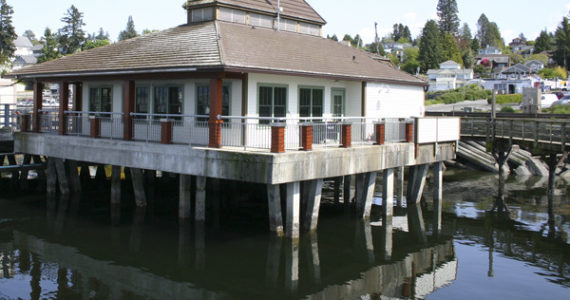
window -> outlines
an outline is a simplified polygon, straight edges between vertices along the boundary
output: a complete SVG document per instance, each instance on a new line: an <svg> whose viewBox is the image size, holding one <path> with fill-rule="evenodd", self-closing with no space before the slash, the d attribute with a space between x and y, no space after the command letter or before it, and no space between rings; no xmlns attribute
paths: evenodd
<svg viewBox="0 0 570 300"><path fill-rule="evenodd" d="M282 30L294 32L297 32L297 22L292 20L284 19L282 18L280 21L280 29Z"/></svg>
<svg viewBox="0 0 570 300"><path fill-rule="evenodd" d="M219 7L219 19L225 21L236 23L245 24L246 22L246 15L245 11L237 10L223 7Z"/></svg>
<svg viewBox="0 0 570 300"><path fill-rule="evenodd" d="M286 117L287 87L269 86L264 86L259 86L259 117ZM265 124L271 123L268 121L259 121Z"/></svg>
<svg viewBox="0 0 570 300"><path fill-rule="evenodd" d="M101 87L99 88L90 88L89 93L89 110L95 112L112 112L112 88L108 87Z"/></svg>
<svg viewBox="0 0 570 300"><path fill-rule="evenodd" d="M300 22L300 33L308 34L312 35L316 35L316 36L320 35L320 27L317 25L305 23Z"/></svg>
<svg viewBox="0 0 570 300"><path fill-rule="evenodd" d="M159 114L182 114L183 94L183 90L181 87L173 86L168 86L164 87L154 87L154 113Z"/></svg>
<svg viewBox="0 0 570 300"><path fill-rule="evenodd" d="M142 113L146 114L150 113L150 105L151 101L150 94L150 87L136 87L135 94L135 113Z"/></svg>
<svg viewBox="0 0 570 300"><path fill-rule="evenodd" d="M197 105L196 112L197 115L209 115L210 111L209 107L210 103L209 85L203 84L197 85L196 92L196 101ZM222 116L230 116L230 85L223 85L222 108Z"/></svg>
<svg viewBox="0 0 570 300"><path fill-rule="evenodd" d="M205 7L207 8L203 8L193 9L191 12L192 22L199 22L208 21L213 19L213 8L211 7Z"/></svg>
<svg viewBox="0 0 570 300"><path fill-rule="evenodd" d="M249 13L249 25L260 27L271 28L273 28L273 24L274 20L271 16L262 15L253 13Z"/></svg>
<svg viewBox="0 0 570 300"><path fill-rule="evenodd" d="M332 89L332 113L333 117L341 117L345 115L345 90L343 89Z"/></svg>
<svg viewBox="0 0 570 300"><path fill-rule="evenodd" d="M299 109L300 117L322 117L323 113L323 88L300 88L299 93Z"/></svg>

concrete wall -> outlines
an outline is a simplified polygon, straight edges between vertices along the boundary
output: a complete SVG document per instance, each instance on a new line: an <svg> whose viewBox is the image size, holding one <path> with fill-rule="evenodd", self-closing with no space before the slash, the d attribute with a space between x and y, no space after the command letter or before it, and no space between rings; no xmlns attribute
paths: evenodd
<svg viewBox="0 0 570 300"><path fill-rule="evenodd" d="M281 85L288 87L287 114L292 117L299 117L299 87L305 86L312 87L324 88L324 117L331 117L331 112L332 100L331 93L332 89L345 89L345 114L348 116L361 116L361 89L362 83L359 81L343 81L293 76L272 75L249 73L248 90L249 97L248 104L248 116L258 116L258 88L259 84Z"/></svg>
<svg viewBox="0 0 570 300"><path fill-rule="evenodd" d="M366 116L371 117L394 118L424 117L425 105L424 100L425 96L423 87L399 85L395 84L375 83L368 83L366 87Z"/></svg>

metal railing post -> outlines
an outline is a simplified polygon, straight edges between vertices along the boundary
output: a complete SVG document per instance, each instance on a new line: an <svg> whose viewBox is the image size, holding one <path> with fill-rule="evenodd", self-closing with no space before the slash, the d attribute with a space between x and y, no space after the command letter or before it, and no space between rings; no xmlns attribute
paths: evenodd
<svg viewBox="0 0 570 300"><path fill-rule="evenodd" d="M6 128L10 127L10 106L9 104L5 104L4 107L4 125Z"/></svg>

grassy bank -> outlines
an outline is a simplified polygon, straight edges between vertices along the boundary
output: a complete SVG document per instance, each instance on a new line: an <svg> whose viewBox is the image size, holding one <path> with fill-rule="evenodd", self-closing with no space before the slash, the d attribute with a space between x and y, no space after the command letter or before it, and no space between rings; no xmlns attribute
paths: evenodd
<svg viewBox="0 0 570 300"><path fill-rule="evenodd" d="M462 88L451 90L432 92L428 92L428 100L426 101L426 105L443 104L453 104L458 102L467 101L472 101L476 100L487 99L491 95L491 91L484 90L478 85L474 84L469 86L464 89Z"/></svg>

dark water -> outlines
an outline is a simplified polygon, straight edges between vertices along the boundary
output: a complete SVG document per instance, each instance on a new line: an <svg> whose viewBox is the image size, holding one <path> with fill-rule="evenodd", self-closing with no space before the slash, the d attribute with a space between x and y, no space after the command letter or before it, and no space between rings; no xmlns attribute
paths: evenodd
<svg viewBox="0 0 570 300"><path fill-rule="evenodd" d="M375 207L373 222L365 223L355 220L341 208L328 203L323 204L318 233L303 236L298 243L271 237L267 231L264 206L257 203L243 203L224 217L228 219L219 226L208 224L204 228L191 225L178 226L174 213L157 209L135 210L129 207L123 208L121 224L112 227L106 198L46 200L44 196L0 194L0 273L0 299L298 299L368 299L403 298L458 299L570 299L570 247L568 243L570 208L570 189L567 182L558 179L554 197L547 197L545 178L507 179L503 193L506 211L489 211L495 207L501 207L498 196L498 177L474 172L450 170L445 175L443 229L437 236L433 230L430 190L426 190L426 204L421 207L397 208L391 226L383 227Z"/></svg>

